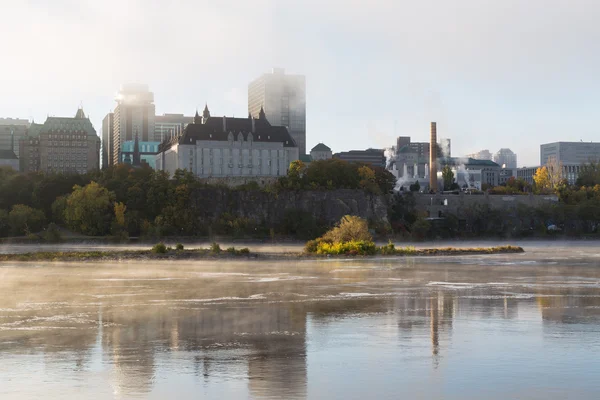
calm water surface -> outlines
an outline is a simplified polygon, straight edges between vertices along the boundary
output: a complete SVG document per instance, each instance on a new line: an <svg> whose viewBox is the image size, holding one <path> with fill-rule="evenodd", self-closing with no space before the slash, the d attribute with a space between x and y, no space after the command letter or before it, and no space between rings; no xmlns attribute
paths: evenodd
<svg viewBox="0 0 600 400"><path fill-rule="evenodd" d="M220 399L232 398L391 399L403 398L486 399L600 399L600 250L596 244L568 243L531 244L524 255L439 258L281 262L212 262L74 264L0 263L0 399L30 399L197 398Z"/></svg>

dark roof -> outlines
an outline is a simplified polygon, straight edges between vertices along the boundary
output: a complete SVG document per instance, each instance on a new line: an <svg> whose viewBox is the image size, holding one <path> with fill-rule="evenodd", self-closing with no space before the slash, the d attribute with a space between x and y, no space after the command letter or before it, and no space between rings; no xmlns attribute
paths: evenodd
<svg viewBox="0 0 600 400"><path fill-rule="evenodd" d="M308 163L312 162L312 157L310 155L306 154L302 155L302 153L299 157L300 161L305 162L303 163Z"/></svg>
<svg viewBox="0 0 600 400"><path fill-rule="evenodd" d="M181 135L177 137L171 142L163 142L160 147L159 152L169 148L175 142L181 144L195 144L197 140L224 141L229 141L229 133L233 133L233 139L238 141L238 135L242 133L244 141L247 141L251 134L254 142L264 142L283 143L283 147L297 147L296 143L290 134L287 128L283 126L273 126L265 119L236 118L224 117L209 117L204 120L204 123L194 123L188 124ZM222 122L225 118L225 131ZM254 122L254 133L252 128L253 120Z"/></svg>
<svg viewBox="0 0 600 400"><path fill-rule="evenodd" d="M470 158L459 158L452 157L448 158L443 158L439 160L442 165L446 164L449 165L462 165L460 164L469 165L476 165L483 166L496 167L500 168L500 165L490 160L486 160Z"/></svg>
<svg viewBox="0 0 600 400"><path fill-rule="evenodd" d="M83 108L78 108L77 113L76 111L75 119L85 119L86 117L84 113Z"/></svg>
<svg viewBox="0 0 600 400"><path fill-rule="evenodd" d="M315 147L312 148L311 152L316 151L331 151L331 149L327 146L322 143L320 143L315 146Z"/></svg>
<svg viewBox="0 0 600 400"><path fill-rule="evenodd" d="M11 159L18 159L18 158L12 150L8 150L0 149L0 159L6 160Z"/></svg>

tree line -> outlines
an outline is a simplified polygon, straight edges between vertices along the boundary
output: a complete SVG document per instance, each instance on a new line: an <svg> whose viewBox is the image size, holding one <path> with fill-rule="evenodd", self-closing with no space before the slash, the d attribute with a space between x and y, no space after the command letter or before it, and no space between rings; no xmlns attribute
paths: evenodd
<svg viewBox="0 0 600 400"><path fill-rule="evenodd" d="M275 233L297 235L304 238L322 233L328 227L315 220L311 214L296 210L288 210L282 222L275 227L258 224L238 215L225 213L209 226L199 218L201 204L197 205L190 201L194 190L211 186L203 183L189 171L179 170L172 176L162 171L156 171L146 165L135 168L127 163L82 175L70 174L20 173L8 168L0 168L0 237L31 235L38 233L48 226L61 226L75 232L91 236L112 236L119 239L134 236L160 237L165 236L194 236L211 234L234 235L252 234L257 235L267 235ZM384 169L337 160L314 161L307 166L300 161L292 162L288 175L262 188L255 182L236 188L218 187L222 190L258 190L274 193L286 190L319 190L346 189L363 190L377 194L388 193L393 189L395 182L393 175Z"/></svg>

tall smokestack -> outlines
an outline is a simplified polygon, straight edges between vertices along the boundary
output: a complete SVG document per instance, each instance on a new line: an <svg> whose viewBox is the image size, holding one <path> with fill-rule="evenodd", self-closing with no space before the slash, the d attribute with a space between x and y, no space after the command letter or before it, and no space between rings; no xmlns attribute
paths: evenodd
<svg viewBox="0 0 600 400"><path fill-rule="evenodd" d="M430 182L430 190L437 192L438 188L437 177L437 135L436 122L431 122L430 131L430 160L429 166L430 170L429 174Z"/></svg>

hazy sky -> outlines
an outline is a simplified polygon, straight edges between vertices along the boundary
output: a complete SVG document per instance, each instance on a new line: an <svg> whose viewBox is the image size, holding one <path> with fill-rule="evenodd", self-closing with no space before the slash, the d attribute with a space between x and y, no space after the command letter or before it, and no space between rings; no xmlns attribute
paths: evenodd
<svg viewBox="0 0 600 400"><path fill-rule="evenodd" d="M307 76L307 148L323 141L335 151L390 146L398 135L410 136L416 141L428 141L429 121L438 121L438 137L451 137L454 156L486 148L494 152L505 146L518 153L520 166L539 163L539 143L562 140L597 140L600 99L600 2L596 0L368 0L288 0L209 1L175 0L0 0L2 19L0 26L0 117L34 118L41 123L47 115L72 116L81 102L99 133L103 116L115 107L114 96L121 83L132 82L148 83L155 94L156 112L192 113L207 101L213 115L247 116L247 83L275 66Z"/></svg>

